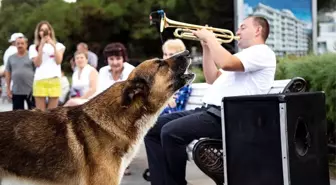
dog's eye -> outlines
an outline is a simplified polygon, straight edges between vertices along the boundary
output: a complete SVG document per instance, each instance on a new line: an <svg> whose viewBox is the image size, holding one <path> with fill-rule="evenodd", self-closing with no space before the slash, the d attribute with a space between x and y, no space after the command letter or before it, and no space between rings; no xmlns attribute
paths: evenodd
<svg viewBox="0 0 336 185"><path fill-rule="evenodd" d="M161 68L159 67L163 67L167 65L168 64L164 61L162 60L158 60L160 61L157 61L159 65L158 67Z"/></svg>
<svg viewBox="0 0 336 185"><path fill-rule="evenodd" d="M167 65L166 64L165 62L161 62L159 65L159 67L163 67Z"/></svg>

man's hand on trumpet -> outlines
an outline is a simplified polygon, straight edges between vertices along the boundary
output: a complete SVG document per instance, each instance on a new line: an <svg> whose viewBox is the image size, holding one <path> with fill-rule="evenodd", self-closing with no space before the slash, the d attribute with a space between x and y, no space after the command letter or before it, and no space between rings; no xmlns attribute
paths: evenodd
<svg viewBox="0 0 336 185"><path fill-rule="evenodd" d="M201 44L206 44L208 41L213 39L216 40L216 37L214 33L205 28L203 28L201 29L196 31L192 30L192 32L195 36L201 40L201 43L203 40L203 43Z"/></svg>

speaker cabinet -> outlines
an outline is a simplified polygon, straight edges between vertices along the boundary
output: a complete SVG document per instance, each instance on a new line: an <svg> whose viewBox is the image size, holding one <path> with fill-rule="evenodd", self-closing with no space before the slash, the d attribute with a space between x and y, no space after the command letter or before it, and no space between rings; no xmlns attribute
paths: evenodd
<svg viewBox="0 0 336 185"><path fill-rule="evenodd" d="M327 131L325 107L325 94L322 92L307 92L303 93L295 93L246 96L226 97L222 99L223 149L224 147L224 171L225 185L330 185L329 176L327 152Z"/></svg>

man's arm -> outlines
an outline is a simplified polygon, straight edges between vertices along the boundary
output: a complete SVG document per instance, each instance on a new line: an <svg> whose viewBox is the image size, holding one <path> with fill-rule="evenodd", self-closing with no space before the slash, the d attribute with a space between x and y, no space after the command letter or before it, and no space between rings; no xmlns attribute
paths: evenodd
<svg viewBox="0 0 336 185"><path fill-rule="evenodd" d="M206 80L206 83L211 84L221 75L221 73L218 69L216 65L211 56L211 53L209 47L204 42L200 42L202 43L203 53L203 63L202 61L204 75Z"/></svg>
<svg viewBox="0 0 336 185"><path fill-rule="evenodd" d="M209 39L207 42L209 49L211 55L216 64L222 69L226 71L244 71L244 67L242 63L239 58L233 55L223 47L220 44L216 39Z"/></svg>
<svg viewBox="0 0 336 185"><path fill-rule="evenodd" d="M197 37L202 41L206 43L209 49L210 54L212 59L214 60L218 67L219 67L224 70L229 71L244 71L244 67L240 60L235 56L233 55L223 47L220 44L214 34L210 31L204 28L202 29L197 31L193 31L193 34Z"/></svg>
<svg viewBox="0 0 336 185"><path fill-rule="evenodd" d="M98 58L96 54L92 52L91 51L92 54L91 61L92 59L91 64L94 68L97 68L98 62Z"/></svg>
<svg viewBox="0 0 336 185"><path fill-rule="evenodd" d="M11 73L10 72L6 70L5 73L5 77L7 86L7 90L11 89L10 88L11 83L10 85L11 82Z"/></svg>
<svg viewBox="0 0 336 185"><path fill-rule="evenodd" d="M7 94L9 98L12 98L11 87L11 64L9 60L7 64L6 63L5 76L6 81L7 87L6 85Z"/></svg>

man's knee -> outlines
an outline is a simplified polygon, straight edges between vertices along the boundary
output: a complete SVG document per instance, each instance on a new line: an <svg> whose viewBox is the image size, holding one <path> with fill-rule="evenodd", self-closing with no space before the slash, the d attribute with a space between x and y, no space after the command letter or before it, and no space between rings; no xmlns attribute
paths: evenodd
<svg viewBox="0 0 336 185"><path fill-rule="evenodd" d="M153 127L149 129L145 137L145 139L149 137L155 137L160 138L161 132L162 132L162 128L168 123L169 123L170 120L166 118L169 118L169 115L161 115L163 116L159 116L157 120L153 126Z"/></svg>
<svg viewBox="0 0 336 185"><path fill-rule="evenodd" d="M158 138L160 137L161 129L162 128L159 128L154 125L153 127L149 129L144 138L146 143L146 141L149 141L147 140L153 138L158 137ZM154 123L157 124L157 123L158 122Z"/></svg>
<svg viewBox="0 0 336 185"><path fill-rule="evenodd" d="M149 129L144 138L145 145L146 144L154 140L160 140L160 136L162 127L159 127L158 122L159 124L159 120L157 120L155 124L152 128Z"/></svg>
<svg viewBox="0 0 336 185"><path fill-rule="evenodd" d="M163 142L167 140L170 140L181 139L178 135L178 130L176 128L176 124L172 123L167 123L169 124L164 125L161 130L161 139Z"/></svg>

